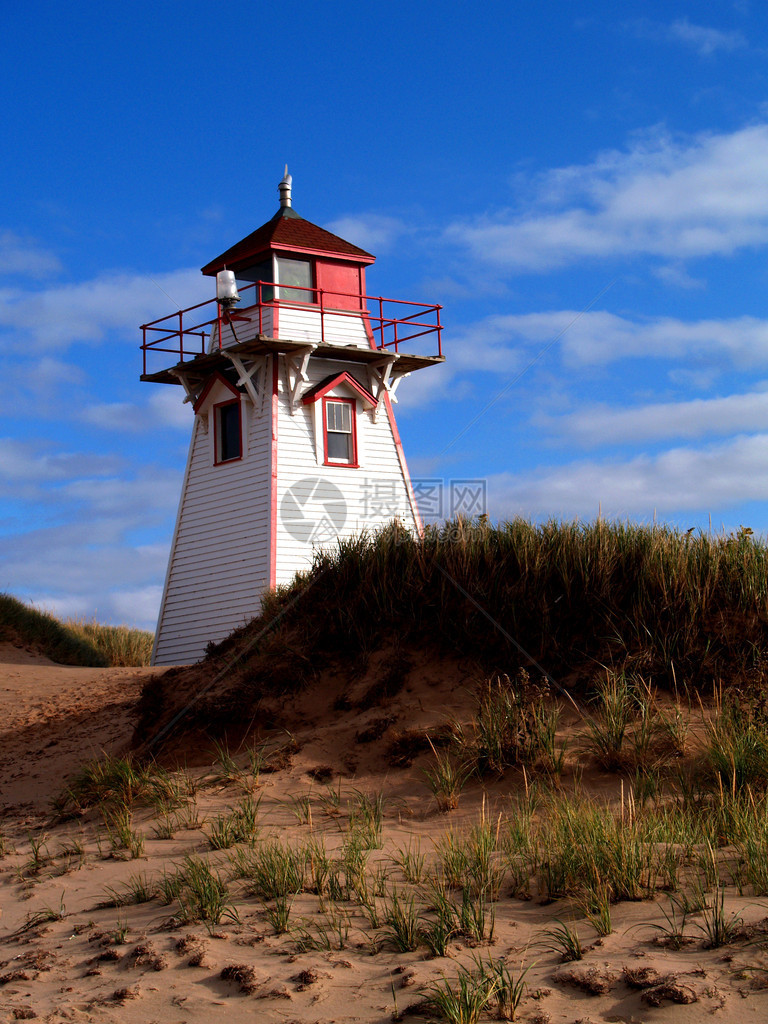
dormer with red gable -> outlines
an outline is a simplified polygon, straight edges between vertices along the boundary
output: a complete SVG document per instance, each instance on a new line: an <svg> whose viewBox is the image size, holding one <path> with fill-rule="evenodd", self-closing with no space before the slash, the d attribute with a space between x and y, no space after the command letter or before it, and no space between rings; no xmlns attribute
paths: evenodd
<svg viewBox="0 0 768 1024"><path fill-rule="evenodd" d="M217 299L143 325L143 380L181 386L193 416L192 437L157 628L153 664L166 665L198 661L209 641L218 641L260 611L262 593L310 566L316 549L364 530L372 531L395 519L412 532L422 528L392 407L398 384L412 372L442 362L440 306L367 296L364 269L375 261L373 255L299 216L293 208L288 169L279 186L280 208L269 221L202 267L204 275L217 278Z"/></svg>

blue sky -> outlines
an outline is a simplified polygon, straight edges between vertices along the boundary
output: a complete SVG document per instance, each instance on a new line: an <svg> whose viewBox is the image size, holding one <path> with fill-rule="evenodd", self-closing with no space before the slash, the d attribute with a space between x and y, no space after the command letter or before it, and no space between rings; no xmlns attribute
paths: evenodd
<svg viewBox="0 0 768 1024"><path fill-rule="evenodd" d="M377 254L368 292L444 305L446 365L413 375L399 388L398 422L414 476L485 479L491 517L615 517L716 529L768 529L768 16L757 2L661 3L554 2L284 4L171 2L106 5L41 3L4 11L0 267L3 402L0 407L0 587L60 613L152 626L158 606L191 423L177 388L139 383L139 324L211 295L199 267L268 219L278 207L276 186L288 162L297 212Z"/></svg>

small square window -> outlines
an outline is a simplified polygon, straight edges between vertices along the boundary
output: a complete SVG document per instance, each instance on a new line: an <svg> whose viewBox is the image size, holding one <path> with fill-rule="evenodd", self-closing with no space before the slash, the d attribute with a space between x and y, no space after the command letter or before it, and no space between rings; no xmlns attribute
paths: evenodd
<svg viewBox="0 0 768 1024"><path fill-rule="evenodd" d="M239 398L233 401L214 406L215 425L216 464L240 459L242 455L241 408Z"/></svg>
<svg viewBox="0 0 768 1024"><path fill-rule="evenodd" d="M326 464L357 466L355 421L355 401L344 399L330 399L324 398L324 426L325 460Z"/></svg>

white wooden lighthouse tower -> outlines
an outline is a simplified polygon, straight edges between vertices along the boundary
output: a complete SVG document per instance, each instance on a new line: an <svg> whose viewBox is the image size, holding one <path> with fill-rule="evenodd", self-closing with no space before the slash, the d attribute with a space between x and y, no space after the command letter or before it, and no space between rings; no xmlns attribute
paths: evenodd
<svg viewBox="0 0 768 1024"><path fill-rule="evenodd" d="M218 298L143 326L143 380L181 386L194 414L192 436L157 628L153 664L185 664L201 658L209 641L219 641L259 612L262 593L310 566L315 549L364 530L373 530L396 518L410 530L422 529L391 404L399 381L411 372L441 362L439 306L367 297L364 272L374 256L300 217L291 206L291 179L287 172L280 184L280 208L273 218L204 267L202 273L216 278Z"/></svg>

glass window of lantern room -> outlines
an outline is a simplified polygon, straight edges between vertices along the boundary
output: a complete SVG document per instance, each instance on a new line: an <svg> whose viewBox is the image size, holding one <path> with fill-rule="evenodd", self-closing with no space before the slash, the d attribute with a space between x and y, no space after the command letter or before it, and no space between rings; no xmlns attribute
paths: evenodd
<svg viewBox="0 0 768 1024"><path fill-rule="evenodd" d="M288 287L278 288L278 297L281 301L300 303L312 303L316 301L313 289L313 282L312 263L308 261L277 257L277 280L280 284Z"/></svg>
<svg viewBox="0 0 768 1024"><path fill-rule="evenodd" d="M214 407L215 417L215 432L216 464L237 460L242 457L241 412L241 405L238 398L233 401L223 403Z"/></svg>
<svg viewBox="0 0 768 1024"><path fill-rule="evenodd" d="M264 303L272 302L274 297L272 288L262 285L261 289L257 286L259 282L274 282L274 273L273 262L271 258L253 266L236 272L236 282L245 308L256 305L260 301Z"/></svg>
<svg viewBox="0 0 768 1024"><path fill-rule="evenodd" d="M333 464L355 466L357 461L355 422L355 404L353 400L324 398L324 426L325 458L326 464Z"/></svg>

